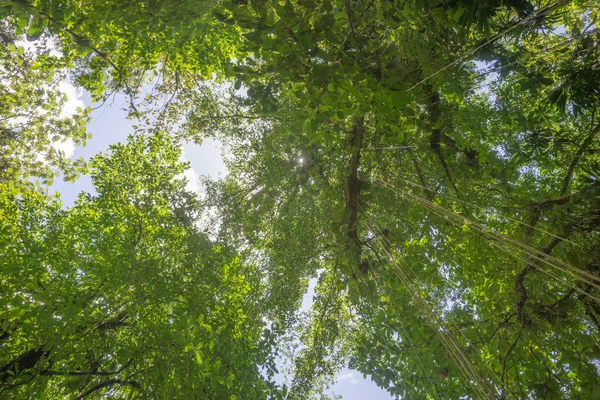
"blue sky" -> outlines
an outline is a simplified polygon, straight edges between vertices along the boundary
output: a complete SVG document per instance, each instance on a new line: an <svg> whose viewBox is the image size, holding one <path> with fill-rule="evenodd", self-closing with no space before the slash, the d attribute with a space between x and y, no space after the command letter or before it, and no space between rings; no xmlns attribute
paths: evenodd
<svg viewBox="0 0 600 400"><path fill-rule="evenodd" d="M74 158L82 157L87 160L97 153L106 151L110 144L127 141L127 137L133 130L134 122L127 119L126 104L127 100L121 96L115 96L115 98L92 112L88 130L92 135L85 147L76 147L69 143L58 144L58 147ZM227 171L223 162L219 143L213 140L206 140L200 145L189 143L183 146L183 159L190 162L192 168L186 173L186 177L189 181L188 188L201 194L202 189L198 178L202 175L214 178L219 178L225 175ZM369 378L364 379L359 372L343 369L337 377L337 382L331 389L334 394L341 395L344 400L386 400L392 398L389 394L376 386ZM64 206L72 205L81 191L92 192L93 188L89 177L83 176L74 183L70 183L57 179L49 190L60 193ZM68 114L74 111L77 106L98 106L91 103L89 94L76 90L71 84L63 83L60 88L67 94L68 99L64 112ZM306 293L305 302L312 303L312 292Z"/></svg>

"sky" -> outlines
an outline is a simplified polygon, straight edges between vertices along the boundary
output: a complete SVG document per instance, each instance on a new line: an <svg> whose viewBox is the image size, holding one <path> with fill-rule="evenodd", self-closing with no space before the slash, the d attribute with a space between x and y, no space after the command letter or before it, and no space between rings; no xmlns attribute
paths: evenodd
<svg viewBox="0 0 600 400"><path fill-rule="evenodd" d="M126 110L127 100L123 97L117 95L112 101L108 101L101 107L92 111L91 120L88 124L87 129L92 135L85 147L74 146L72 142L56 143L55 145L71 157L76 158L82 157L87 160L97 153L107 151L110 144L127 141L127 135L133 132L134 121L128 120ZM206 176L217 179L223 177L227 172L222 156L221 145L216 140L206 139L201 146L190 142L183 145L183 160L190 162L192 168L184 173L188 181L188 189L194 191L199 194L203 192L199 177ZM392 398L388 393L379 388L369 378L364 379L361 373L343 368L337 377L337 383L330 389L334 393L341 396L345 400L386 400ZM49 191L59 193L65 207L72 206L80 192L94 192L89 176L82 176L73 183L65 182L58 178L52 186ZM67 101L61 115L65 116L73 114L77 107L96 107L98 104L92 104L89 95L84 91L79 90L67 82L62 82L60 88L67 96ZM311 304L313 293L310 289L305 296L305 304Z"/></svg>

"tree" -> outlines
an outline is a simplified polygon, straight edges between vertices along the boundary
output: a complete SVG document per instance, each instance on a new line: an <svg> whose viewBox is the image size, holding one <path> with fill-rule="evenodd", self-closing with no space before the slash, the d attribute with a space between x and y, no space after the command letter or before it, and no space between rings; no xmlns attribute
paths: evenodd
<svg viewBox="0 0 600 400"><path fill-rule="evenodd" d="M21 197L2 189L2 258L2 298L0 372L2 397L97 398L104 396L156 398L266 398L277 393L277 388L261 375L260 368L270 365L267 361L271 344L259 305L260 277L254 269L243 264L230 246L212 242L195 227L195 195L185 191L185 180L179 177L186 166L179 162L180 151L164 134L150 137L130 136L129 143L113 145L108 154L96 156L89 164L96 195L81 193L74 207L62 209L59 199L32 193Z"/></svg>
<svg viewBox="0 0 600 400"><path fill-rule="evenodd" d="M121 88L131 96L134 115L143 117L136 94L149 72L159 70L161 75L145 103L147 132L165 129L179 139L220 138L229 150L229 177L208 183L204 205L216 218L207 223L217 239L236 248L243 265L257 275L256 309L272 323L271 339L298 338L299 350L292 360L291 395L304 399L323 393L335 372L347 362L399 398L528 398L593 397L597 384L599 319L598 180L598 7L577 2L478 1L356 2L340 1L220 2L199 14L192 3L157 10L152 2L110 3L93 13L84 2L74 2L66 15L56 1L26 3L10 1L11 16L22 29L32 29L39 20L61 39L66 60L74 60L80 82L100 99ZM298 318L298 310L310 279L317 279L313 308L306 319ZM148 190L131 182L131 198L147 196Z"/></svg>
<svg viewBox="0 0 600 400"><path fill-rule="evenodd" d="M352 321L337 317L333 326L316 317L306 332L324 332L330 344L336 332L354 331L353 341L340 334L336 343L352 353L350 365L369 375L394 395L412 397L591 397L597 385L598 286L597 151L596 92L586 83L594 80L596 20L583 8L560 17L564 4L545 4L527 11L524 17L505 10L489 20L492 32L466 36L465 27L438 7L416 10L407 5L393 7L398 15L410 13L410 21L396 29L394 40L367 42L385 29L384 17L358 10L358 29L344 4L288 4L263 11L276 14L270 25L245 35L254 54L237 67L238 79L249 88L233 115L244 115L260 122L229 127L222 124L217 134L230 149L230 180L215 184L214 205L223 210L222 232L264 252L286 279L285 290L305 291L308 278L320 275L324 281L336 264L341 274L337 288L345 313L358 316ZM331 371L328 352L319 351L320 341L307 333L310 361L297 366L301 384ZM192 105L188 105L190 132L212 133L214 110ZM379 70L367 60L371 53L362 42L386 55ZM332 37L346 30L348 47L342 52ZM491 62L482 73L467 57L479 57ZM565 32L543 35L544 30L555 31L559 23ZM331 290L317 285L317 298ZM500 79L482 80L495 72Z"/></svg>
<svg viewBox="0 0 600 400"><path fill-rule="evenodd" d="M14 186L27 185L28 180L37 178L47 185L62 171L66 179L73 180L83 167L83 160L72 160L56 147L56 143L70 141L78 145L85 144L87 137L86 126L88 110L77 110L73 116L64 116L62 112L67 96L59 90L59 82L65 78L60 72L43 65L47 63L55 62L56 58L39 49L40 54L36 55L15 43L9 32L3 32L0 48L0 94L2 101L0 108L0 182Z"/></svg>
<svg viewBox="0 0 600 400"><path fill-rule="evenodd" d="M193 72L208 80L214 73L220 74L219 66L235 55L240 36L237 27L220 24L207 16L215 5L215 1L173 1L167 2L154 0L130 2L114 1L104 1L100 4L93 4L82 1L70 1L6 0L1 3L0 17L5 17L16 26L17 35L26 34L32 39L36 39L45 32L49 32L59 39L65 65L70 68L81 86L90 92L93 99L102 100L121 90L131 97L131 110L135 115L139 113L135 105L139 90L150 80L163 73L170 74L179 71Z"/></svg>

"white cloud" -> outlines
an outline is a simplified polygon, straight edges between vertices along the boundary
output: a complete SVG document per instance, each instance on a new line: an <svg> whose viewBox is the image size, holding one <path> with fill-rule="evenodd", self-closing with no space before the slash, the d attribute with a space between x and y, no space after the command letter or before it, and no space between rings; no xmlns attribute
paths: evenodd
<svg viewBox="0 0 600 400"><path fill-rule="evenodd" d="M26 40L18 40L14 42L15 46L24 48L27 51L32 52L37 54L37 49L34 43L35 42L30 42Z"/></svg>
<svg viewBox="0 0 600 400"><path fill-rule="evenodd" d="M188 191L192 191L196 193L200 193L199 176L195 171L193 168L190 168L185 171L183 175L187 180L186 188Z"/></svg>
<svg viewBox="0 0 600 400"><path fill-rule="evenodd" d="M75 147L74 143L72 139L67 139L63 142L53 142L52 146L56 149L64 152L67 158L71 158L72 157L74 153Z"/></svg>
<svg viewBox="0 0 600 400"><path fill-rule="evenodd" d="M200 177L198 173L194 170L195 169L191 167L183 173L183 177L185 177L187 181L186 188L189 191L195 192L197 194L201 193L200 181ZM181 161L187 161L185 155L185 149L182 145Z"/></svg>
<svg viewBox="0 0 600 400"><path fill-rule="evenodd" d="M358 381L354 376L352 372L349 372L338 376L337 380L339 384L340 383L344 381L348 381L351 385L358 383Z"/></svg>
<svg viewBox="0 0 600 400"><path fill-rule="evenodd" d="M66 81L61 81L59 84L59 90L66 95L66 100L61 111L60 116L62 118L66 118L75 114L78 108L85 108L85 105L82 99L83 94L82 90L76 88L70 83ZM52 146L58 150L63 151L69 159L73 156L75 149L75 145L72 139L67 139L64 141L57 141L52 143Z"/></svg>
<svg viewBox="0 0 600 400"><path fill-rule="evenodd" d="M72 84L64 80L59 83L59 90L65 94L67 98L60 115L61 118L69 117L75 114L77 108L85 108L85 105L82 99L83 94L82 90L75 88Z"/></svg>
<svg viewBox="0 0 600 400"><path fill-rule="evenodd" d="M59 58L62 58L62 54L57 44L56 38L52 35L44 35L36 41L32 42L28 41L24 34L20 39L14 42L16 46L23 47L27 51L31 52L37 55L43 52L47 52L51 56Z"/></svg>

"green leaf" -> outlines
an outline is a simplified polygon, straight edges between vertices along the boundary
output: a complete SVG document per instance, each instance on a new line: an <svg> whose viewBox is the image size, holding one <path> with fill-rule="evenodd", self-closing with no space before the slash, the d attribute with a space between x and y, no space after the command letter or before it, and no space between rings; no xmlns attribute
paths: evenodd
<svg viewBox="0 0 600 400"><path fill-rule="evenodd" d="M453 12L452 19L456 22L458 22L466 10L466 8L462 7L458 7L454 13Z"/></svg>
<svg viewBox="0 0 600 400"><path fill-rule="evenodd" d="M35 41L40 38L40 37L43 33L45 28L45 22L42 18L38 17L34 18L33 18L27 30L27 40L30 41Z"/></svg>

